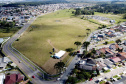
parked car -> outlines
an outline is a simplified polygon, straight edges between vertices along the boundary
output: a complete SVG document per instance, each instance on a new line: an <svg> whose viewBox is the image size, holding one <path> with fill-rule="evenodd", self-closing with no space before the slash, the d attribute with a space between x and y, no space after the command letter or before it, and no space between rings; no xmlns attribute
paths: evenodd
<svg viewBox="0 0 126 84"><path fill-rule="evenodd" d="M35 78L35 76L32 76L32 78Z"/></svg>

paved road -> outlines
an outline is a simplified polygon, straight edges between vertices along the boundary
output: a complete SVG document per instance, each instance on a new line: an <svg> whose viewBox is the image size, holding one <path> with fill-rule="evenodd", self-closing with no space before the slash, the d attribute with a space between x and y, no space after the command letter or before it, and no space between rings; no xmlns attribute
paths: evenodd
<svg viewBox="0 0 126 84"><path fill-rule="evenodd" d="M16 63L21 70L30 77L33 75L35 76L34 80L32 77L32 83L35 84L58 84L54 81L55 82L51 81L45 81L40 77L39 77L37 73L40 73L38 74L43 75L41 72L30 63L28 62L30 61L25 60L18 52L17 54L17 50L16 52L11 46L16 39L22 35L25 30L29 27L32 22L33 24L33 21L37 18L33 18L33 19L29 21L29 22L25 24L23 28L20 30L7 41L3 46L3 52L9 57L10 57L13 62ZM19 61L22 61L20 64Z"/></svg>
<svg viewBox="0 0 126 84"><path fill-rule="evenodd" d="M122 67L119 67L115 69L112 69L111 72L101 74L100 76L96 77L91 81L84 82L82 83L77 83L80 84L97 84L96 81L100 78L105 79L106 78L110 78L116 75L120 75L119 74L124 72L125 70L126 72L126 66Z"/></svg>

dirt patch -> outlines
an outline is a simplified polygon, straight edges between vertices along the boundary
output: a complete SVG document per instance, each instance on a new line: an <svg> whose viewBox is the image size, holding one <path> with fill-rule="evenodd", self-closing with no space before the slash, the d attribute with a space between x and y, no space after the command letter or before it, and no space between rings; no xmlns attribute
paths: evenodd
<svg viewBox="0 0 126 84"><path fill-rule="evenodd" d="M99 22L107 25L107 24L111 24L110 23L105 21L100 21L99 19Z"/></svg>
<svg viewBox="0 0 126 84"><path fill-rule="evenodd" d="M51 40L48 39L47 41L52 47L53 48L54 48L56 52L60 51L56 48L55 47L52 43Z"/></svg>
<svg viewBox="0 0 126 84"><path fill-rule="evenodd" d="M56 74L56 69L54 69L54 65L58 62L62 61L68 54L69 53L65 53L65 54L62 58L58 59L55 59L51 57L50 58L46 63L42 66L44 70L50 74ZM56 52L60 51L54 47L54 46L49 39L48 42L53 48L55 48Z"/></svg>

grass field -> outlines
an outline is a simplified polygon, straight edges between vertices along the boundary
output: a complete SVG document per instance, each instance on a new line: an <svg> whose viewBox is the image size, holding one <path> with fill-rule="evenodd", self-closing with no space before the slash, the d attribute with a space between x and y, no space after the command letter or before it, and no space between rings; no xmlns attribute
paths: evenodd
<svg viewBox="0 0 126 84"><path fill-rule="evenodd" d="M103 13L95 12L95 16L96 15L109 18L113 19L117 22L116 23L120 21L123 21L121 22L126 21L126 19L123 19L123 14L116 14L118 15L111 14L107 14Z"/></svg>
<svg viewBox="0 0 126 84"><path fill-rule="evenodd" d="M4 29L0 29L0 38L6 37L10 37L21 28L14 28L10 29L10 32L8 33L4 33L7 31Z"/></svg>
<svg viewBox="0 0 126 84"><path fill-rule="evenodd" d="M12 45L27 57L31 60L37 64L49 73L54 74L51 72L55 72L52 69L56 60L58 61L63 60L65 63L68 59L69 58L68 54L67 56L63 58L58 60L56 59L53 59L49 56L52 56L48 53L51 52L53 47L54 47L58 50L64 50L67 48L77 48L74 44L75 41L79 41L81 42L85 37L78 37L78 35L86 35L86 29L89 28L93 31L98 28L99 25L92 23L88 21L83 20L79 18L74 17L72 13L73 10L71 9L72 10L64 9L66 10L62 10L52 13L42 16L36 19L34 22L24 34L19 39L19 41L17 41ZM52 61L54 62L50 62L51 61ZM52 68L50 68L51 66Z"/></svg>

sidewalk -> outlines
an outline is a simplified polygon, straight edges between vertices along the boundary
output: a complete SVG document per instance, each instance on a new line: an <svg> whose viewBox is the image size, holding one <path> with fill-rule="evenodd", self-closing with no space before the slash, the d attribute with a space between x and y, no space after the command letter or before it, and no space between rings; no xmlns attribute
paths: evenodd
<svg viewBox="0 0 126 84"><path fill-rule="evenodd" d="M119 67L115 69L114 69L110 72L101 74L101 75L97 77L93 77L95 78L91 81L88 81L85 83L86 82L80 83L77 84L98 84L94 81L97 81L99 77L100 78L104 79L107 78L105 77L110 78L123 72L126 71L126 66L122 66L124 67Z"/></svg>

